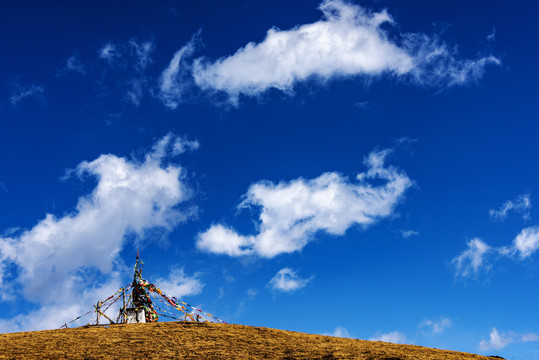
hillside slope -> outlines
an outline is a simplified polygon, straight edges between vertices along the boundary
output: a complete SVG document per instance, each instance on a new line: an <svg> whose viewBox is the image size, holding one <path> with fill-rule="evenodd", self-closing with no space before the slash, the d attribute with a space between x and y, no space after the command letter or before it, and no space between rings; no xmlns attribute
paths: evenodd
<svg viewBox="0 0 539 360"><path fill-rule="evenodd" d="M480 359L486 360L491 358L476 355L409 345L402 345L315 335L264 328L238 325L183 322L164 322L158 323L83 327L79 328L7 334L0 334L0 359L175 359L179 358L192 359L332 359L382 359L386 360L439 359L463 360Z"/></svg>

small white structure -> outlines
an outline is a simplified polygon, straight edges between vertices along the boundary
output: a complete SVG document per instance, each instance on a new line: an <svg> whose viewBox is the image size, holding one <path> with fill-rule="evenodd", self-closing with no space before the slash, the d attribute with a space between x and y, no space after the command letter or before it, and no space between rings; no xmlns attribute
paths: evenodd
<svg viewBox="0 0 539 360"><path fill-rule="evenodd" d="M146 322L145 309L141 307L137 308L127 308L125 311L125 323L129 324L134 323L144 323Z"/></svg>

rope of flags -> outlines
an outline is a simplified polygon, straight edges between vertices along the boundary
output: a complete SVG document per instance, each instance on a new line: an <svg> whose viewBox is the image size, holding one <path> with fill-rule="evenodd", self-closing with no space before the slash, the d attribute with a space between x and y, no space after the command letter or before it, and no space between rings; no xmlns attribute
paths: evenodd
<svg viewBox="0 0 539 360"><path fill-rule="evenodd" d="M181 321L208 322L226 323L226 322L187 303L165 293L159 288L142 277L142 270L144 263L140 258L137 251L137 257L134 268L134 273L133 282L119 289L112 295L102 301L97 302L93 309L61 326L61 328L68 328L70 324L87 316L90 314L95 315L95 319L86 325L98 325L101 317L105 318L110 324L121 323L126 323L128 320L128 310L137 310L144 309L145 319L146 322L157 322L160 316ZM119 309L114 322L107 311L115 304L122 299L122 305ZM153 301L152 298L168 307L168 310L164 310Z"/></svg>

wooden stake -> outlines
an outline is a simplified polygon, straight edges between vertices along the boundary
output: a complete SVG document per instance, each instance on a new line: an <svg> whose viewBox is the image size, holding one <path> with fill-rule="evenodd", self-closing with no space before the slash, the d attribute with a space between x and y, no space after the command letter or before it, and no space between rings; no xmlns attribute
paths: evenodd
<svg viewBox="0 0 539 360"><path fill-rule="evenodd" d="M125 312L126 308L125 293L125 288L124 291L122 293L123 302L122 315L122 323L126 323L126 316Z"/></svg>
<svg viewBox="0 0 539 360"><path fill-rule="evenodd" d="M97 316L96 324L99 325L99 321L100 315L101 313L99 309L100 305L100 302L99 302L94 306L96 310Z"/></svg>

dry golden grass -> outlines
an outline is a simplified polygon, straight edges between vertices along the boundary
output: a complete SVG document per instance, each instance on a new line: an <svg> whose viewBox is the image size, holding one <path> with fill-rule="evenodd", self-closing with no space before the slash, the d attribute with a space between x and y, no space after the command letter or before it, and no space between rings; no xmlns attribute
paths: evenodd
<svg viewBox="0 0 539 360"><path fill-rule="evenodd" d="M340 338L264 328L238 325L179 322L164 322L143 324L125 324L106 326L88 326L79 328L7 334L0 334L0 359L191 359L347 359L422 360L441 359L462 360L481 359L486 360L491 358L472 354L414 346Z"/></svg>

